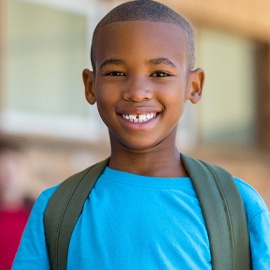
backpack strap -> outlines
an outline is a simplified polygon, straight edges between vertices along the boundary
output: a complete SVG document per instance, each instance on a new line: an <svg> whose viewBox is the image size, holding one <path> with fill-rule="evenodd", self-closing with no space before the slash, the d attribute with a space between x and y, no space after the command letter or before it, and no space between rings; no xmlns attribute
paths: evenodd
<svg viewBox="0 0 270 270"><path fill-rule="evenodd" d="M190 177L199 200L209 237L213 269L224 269L228 270L233 269L238 269L245 270L252 269L251 265L251 261L249 241L249 236L246 217L243 202L233 178L227 171L219 167L181 154L181 159Z"/></svg>
<svg viewBox="0 0 270 270"><path fill-rule="evenodd" d="M53 270L67 269L67 258L70 239L77 221L82 211L84 204L96 181L108 163L109 159L103 161L96 164L85 170L70 177L59 186L50 199L44 213L44 220L45 232L51 268Z"/></svg>
<svg viewBox="0 0 270 270"><path fill-rule="evenodd" d="M202 211L204 217L209 238L213 269L218 270L224 269L229 270L247 270L251 269L251 263L249 243L249 238L245 213L242 200L234 181L231 175L221 168L192 158L185 155L181 154L181 159L190 177L199 200ZM68 248L71 236L77 221L82 211L83 206L96 181L108 163L109 159L107 159L71 177L62 183L55 192L49 201L44 214L44 222L47 245L49 253L50 262L52 270L66 269L67 265Z"/></svg>

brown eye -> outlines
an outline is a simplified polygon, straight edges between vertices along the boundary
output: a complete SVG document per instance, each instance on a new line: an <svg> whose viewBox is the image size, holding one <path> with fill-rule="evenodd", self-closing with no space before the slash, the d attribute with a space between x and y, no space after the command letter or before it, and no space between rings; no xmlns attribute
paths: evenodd
<svg viewBox="0 0 270 270"><path fill-rule="evenodd" d="M116 71L112 71L114 72L109 72L104 75L106 76L124 76L126 75L122 72Z"/></svg>
<svg viewBox="0 0 270 270"><path fill-rule="evenodd" d="M150 76L155 77L163 77L172 76L168 73L163 71L159 71L155 72Z"/></svg>

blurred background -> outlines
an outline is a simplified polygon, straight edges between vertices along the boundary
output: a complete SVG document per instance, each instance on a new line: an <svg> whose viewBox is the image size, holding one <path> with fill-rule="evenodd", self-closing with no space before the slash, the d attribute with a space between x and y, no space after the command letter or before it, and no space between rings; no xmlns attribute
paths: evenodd
<svg viewBox="0 0 270 270"><path fill-rule="evenodd" d="M116 5L125 1L101 0L0 0L0 127L1 137L20 144L24 149L25 162L28 170L28 176L21 187L28 198L35 199L42 190L63 180L70 175L109 155L109 144L106 128L100 120L95 106L89 106L84 97L84 89L81 76L83 68L90 68L90 48L92 32L99 19ZM183 152L222 166L252 184L260 193L270 207L270 19L270 2L266 0L216 0L214 5L211 0L159 0L168 5L188 19L194 27L196 36L196 66L203 68L207 74L202 102L195 106L189 104L179 126L178 146Z"/></svg>

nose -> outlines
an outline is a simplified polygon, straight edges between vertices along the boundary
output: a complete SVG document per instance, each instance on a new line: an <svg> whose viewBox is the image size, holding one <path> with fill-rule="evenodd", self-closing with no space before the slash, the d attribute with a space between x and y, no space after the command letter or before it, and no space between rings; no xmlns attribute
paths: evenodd
<svg viewBox="0 0 270 270"><path fill-rule="evenodd" d="M153 95L152 88L148 78L140 77L132 77L134 78L129 78L129 79L126 83L125 87L123 91L123 99L128 101L139 102L140 102L152 99Z"/></svg>

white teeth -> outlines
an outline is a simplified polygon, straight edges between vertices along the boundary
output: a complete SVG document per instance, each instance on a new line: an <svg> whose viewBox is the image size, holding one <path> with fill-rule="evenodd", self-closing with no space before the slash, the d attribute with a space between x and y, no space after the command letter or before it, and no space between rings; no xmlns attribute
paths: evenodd
<svg viewBox="0 0 270 270"><path fill-rule="evenodd" d="M149 120L150 120L156 116L156 113L148 113L148 114L132 115L133 114L128 115L126 114L122 114L122 117L130 121L131 122L140 123L145 122Z"/></svg>
<svg viewBox="0 0 270 270"><path fill-rule="evenodd" d="M147 116L145 115L139 115L139 119L138 119L140 123L143 122L147 121Z"/></svg>
<svg viewBox="0 0 270 270"><path fill-rule="evenodd" d="M134 120L138 117L135 115L128 115L128 118L126 118L130 120Z"/></svg>

